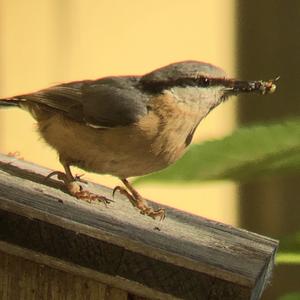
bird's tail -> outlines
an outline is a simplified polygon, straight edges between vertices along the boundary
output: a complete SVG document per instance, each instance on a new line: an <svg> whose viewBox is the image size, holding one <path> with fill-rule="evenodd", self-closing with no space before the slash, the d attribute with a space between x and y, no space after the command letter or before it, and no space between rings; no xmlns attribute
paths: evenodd
<svg viewBox="0 0 300 300"><path fill-rule="evenodd" d="M13 98L0 99L0 108L17 107L21 106L20 105L20 98L19 100L16 96L16 98L13 97Z"/></svg>

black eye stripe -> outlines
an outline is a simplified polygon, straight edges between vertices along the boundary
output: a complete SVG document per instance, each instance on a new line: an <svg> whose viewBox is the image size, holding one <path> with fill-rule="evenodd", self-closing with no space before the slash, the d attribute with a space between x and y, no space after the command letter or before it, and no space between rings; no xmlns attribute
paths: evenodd
<svg viewBox="0 0 300 300"><path fill-rule="evenodd" d="M164 90L169 89L173 87L185 87L190 86L201 87L218 86L222 86L229 92L235 93L242 92L258 92L263 94L268 93L272 93L276 87L275 83L279 78L274 79L267 81L244 81L232 79L222 78L216 78L201 76L197 76L193 77L183 77L175 79L161 80L140 80L140 88L147 92L158 93L162 92Z"/></svg>
<svg viewBox="0 0 300 300"><path fill-rule="evenodd" d="M224 78L212 78L201 76L197 76L199 77L184 77L175 79L165 80L141 80L140 84L143 90L153 92L160 92L166 89L169 89L173 87L183 87L192 86L205 87L218 85L222 85L222 82L227 80Z"/></svg>

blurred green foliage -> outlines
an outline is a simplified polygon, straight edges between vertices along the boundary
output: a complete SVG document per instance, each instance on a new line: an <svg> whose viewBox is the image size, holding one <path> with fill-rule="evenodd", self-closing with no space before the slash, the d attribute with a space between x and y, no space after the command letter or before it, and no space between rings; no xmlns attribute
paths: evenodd
<svg viewBox="0 0 300 300"><path fill-rule="evenodd" d="M163 171L139 178L135 180L136 183L153 181L166 182L172 182L177 181L185 182L211 180L233 180L239 182L255 180L259 177L273 176L275 175L282 176L292 173L300 173L300 119L294 119L266 125L259 125L238 129L231 135L219 140L210 141L191 146L188 152L176 163Z"/></svg>
<svg viewBox="0 0 300 300"><path fill-rule="evenodd" d="M300 264L300 231L295 233L288 236L286 236L280 239L280 252L277 254L276 259L276 263L285 264Z"/></svg>
<svg viewBox="0 0 300 300"><path fill-rule="evenodd" d="M300 300L300 292L296 292L294 293L290 293L283 296L278 299L279 300Z"/></svg>

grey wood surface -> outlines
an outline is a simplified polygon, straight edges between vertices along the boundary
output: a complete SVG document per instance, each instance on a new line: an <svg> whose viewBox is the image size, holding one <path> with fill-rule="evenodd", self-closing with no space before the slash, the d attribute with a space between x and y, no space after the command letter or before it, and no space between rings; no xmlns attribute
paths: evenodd
<svg viewBox="0 0 300 300"><path fill-rule="evenodd" d="M114 202L105 207L102 203L87 204L68 195L60 182L52 179L45 182L44 178L51 170L46 169L15 158L0 155L0 250L16 255L25 257L50 266L98 280L141 296L159 299L259 299L270 277L274 262L274 256L278 245L277 241L260 235L166 207L167 217L162 223L141 215L126 199L117 195ZM111 189L90 183L86 187L92 191L110 197L112 193Z"/></svg>

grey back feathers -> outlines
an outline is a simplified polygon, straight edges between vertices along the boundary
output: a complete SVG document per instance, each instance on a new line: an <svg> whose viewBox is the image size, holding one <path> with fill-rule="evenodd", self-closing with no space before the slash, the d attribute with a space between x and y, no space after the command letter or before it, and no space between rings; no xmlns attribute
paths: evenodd
<svg viewBox="0 0 300 300"><path fill-rule="evenodd" d="M194 83L194 79L200 76L205 77L225 77L224 71L210 64L192 61L187 61L172 64L149 73L143 76L108 77L96 80L89 80L67 83L55 86L30 94L18 96L6 101L0 101L1 105L18 105L18 101L24 101L29 104L39 105L41 109L57 111L74 120L85 123L93 127L107 127L124 126L136 122L142 117L146 115L148 111L147 104L154 93L161 92L165 89L169 89L177 85L185 86Z"/></svg>
<svg viewBox="0 0 300 300"><path fill-rule="evenodd" d="M214 77L219 78L226 77L226 73L222 69L210 64L202 62L192 61L182 61L184 62L179 62L168 65L159 69L153 71L147 74L142 77L142 81L146 82L147 81L175 81L181 78L193 78L201 76L206 77Z"/></svg>
<svg viewBox="0 0 300 300"><path fill-rule="evenodd" d="M89 80L85 81L68 83L51 87L31 94L19 96L19 98L26 99L30 106L30 102L39 105L46 110L50 110L57 111L74 120L85 123L96 128L122 126L136 122L139 118L147 113L146 104L149 98L142 93L136 86L137 78L133 77L110 77L93 81Z"/></svg>
<svg viewBox="0 0 300 300"><path fill-rule="evenodd" d="M150 97L141 92L137 87L138 78L132 77L112 77L97 81L87 87L83 93L86 98L82 107L83 109L83 114L88 118L87 122L94 124L100 124L106 126L124 126L136 122L143 116L147 114L147 103Z"/></svg>

